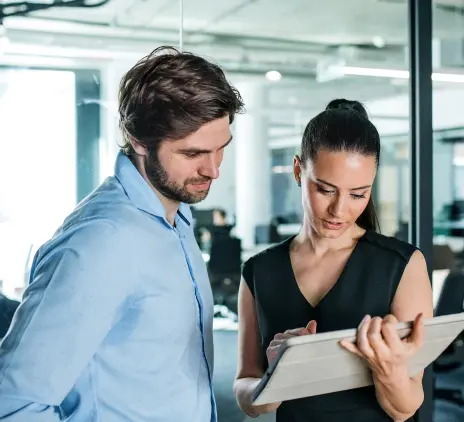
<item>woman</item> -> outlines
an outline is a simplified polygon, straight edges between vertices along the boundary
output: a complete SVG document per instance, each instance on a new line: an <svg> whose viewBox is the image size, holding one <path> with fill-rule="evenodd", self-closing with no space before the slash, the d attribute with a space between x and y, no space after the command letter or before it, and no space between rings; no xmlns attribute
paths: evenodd
<svg viewBox="0 0 464 422"><path fill-rule="evenodd" d="M411 379L407 373L407 360L421 347L423 339L423 318L433 317L432 292L425 261L421 252L409 244L377 233L377 221L371 193L380 158L380 141L378 132L360 103L341 99L332 101L325 110L310 121L305 130L301 147L301 156L294 159L294 178L301 188L304 220L299 234L249 259L244 265L239 294L239 364L234 388L240 408L251 417L277 410L277 422L335 422L348 420L360 422L405 421L411 418L423 402L422 373ZM283 341L292 336L345 329L359 327L357 344L341 343L347 350L365 359L372 372L374 386L261 406L252 406L251 395ZM407 340L401 341L395 330L396 322L414 320L413 332Z"/></svg>

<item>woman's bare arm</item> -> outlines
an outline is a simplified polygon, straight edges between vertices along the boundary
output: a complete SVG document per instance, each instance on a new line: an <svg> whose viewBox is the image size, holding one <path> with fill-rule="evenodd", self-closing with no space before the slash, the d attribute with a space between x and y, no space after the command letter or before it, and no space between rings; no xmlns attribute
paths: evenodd
<svg viewBox="0 0 464 422"><path fill-rule="evenodd" d="M258 323L253 296L246 282L242 279L239 289L238 302L239 325L238 348L238 365L236 379L234 383L234 390L239 407L249 416L256 417L261 414L275 411L280 405L280 403L258 406L253 406L251 397L256 387L262 379L264 363L261 347Z"/></svg>

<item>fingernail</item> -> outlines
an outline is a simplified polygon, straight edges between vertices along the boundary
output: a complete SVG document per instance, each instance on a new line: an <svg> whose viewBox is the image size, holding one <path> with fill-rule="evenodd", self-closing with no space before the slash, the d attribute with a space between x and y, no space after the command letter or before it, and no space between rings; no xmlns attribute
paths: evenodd
<svg viewBox="0 0 464 422"><path fill-rule="evenodd" d="M358 330L361 326L361 325L368 321L371 318L370 315L366 315L362 320L358 327Z"/></svg>

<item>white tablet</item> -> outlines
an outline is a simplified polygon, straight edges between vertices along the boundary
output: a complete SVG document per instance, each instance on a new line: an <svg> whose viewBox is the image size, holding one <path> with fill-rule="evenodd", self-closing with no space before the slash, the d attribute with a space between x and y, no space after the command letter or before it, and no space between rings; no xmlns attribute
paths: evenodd
<svg viewBox="0 0 464 422"><path fill-rule="evenodd" d="M344 340L355 342L357 329L350 329L291 338L284 343L279 351L277 358L271 364L253 394L253 404L258 405L289 400L357 388L364 387L372 384L372 378L365 362L361 359L340 346L339 341ZM464 329L464 313L425 319L425 339L423 347L409 362L409 375L414 376L433 362ZM411 332L412 323L399 323L396 327L401 338L406 337Z"/></svg>

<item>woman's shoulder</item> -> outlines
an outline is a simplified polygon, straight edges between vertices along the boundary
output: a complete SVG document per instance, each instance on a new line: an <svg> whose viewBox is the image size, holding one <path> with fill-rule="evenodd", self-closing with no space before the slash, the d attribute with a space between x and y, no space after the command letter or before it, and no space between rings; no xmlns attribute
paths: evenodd
<svg viewBox="0 0 464 422"><path fill-rule="evenodd" d="M246 260L243 265L243 272L249 274L258 268L265 269L265 271L273 271L273 267L275 266L279 267L281 264L283 259L286 259L286 254L288 254L291 242L295 236L293 236L269 247L255 254Z"/></svg>
<svg viewBox="0 0 464 422"><path fill-rule="evenodd" d="M365 243L378 252L382 252L386 254L393 254L407 261L410 259L413 254L418 248L410 243L406 242L394 237L371 231L367 231L362 238Z"/></svg>
<svg viewBox="0 0 464 422"><path fill-rule="evenodd" d="M253 296L255 295L255 287L264 281L269 285L270 276L277 276L278 280L282 278L282 271L284 271L285 265L282 265L288 257L289 249L294 236L293 236L281 242L271 246L257 253L245 261L242 267L242 275L250 290Z"/></svg>
<svg viewBox="0 0 464 422"><path fill-rule="evenodd" d="M285 253L288 253L290 246L292 239L293 241L294 235L280 242L270 246L248 258L246 262L271 262L280 257Z"/></svg>

